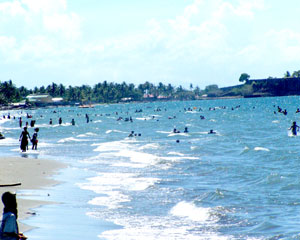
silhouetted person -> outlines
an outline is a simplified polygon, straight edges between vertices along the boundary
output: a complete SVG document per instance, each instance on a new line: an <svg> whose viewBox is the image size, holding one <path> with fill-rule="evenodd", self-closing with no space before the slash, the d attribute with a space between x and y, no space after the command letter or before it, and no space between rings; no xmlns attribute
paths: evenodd
<svg viewBox="0 0 300 240"><path fill-rule="evenodd" d="M31 140L32 144L32 150L37 150L38 138L37 140L39 129L40 128L36 128L34 129L35 131L33 135Z"/></svg>
<svg viewBox="0 0 300 240"><path fill-rule="evenodd" d="M23 234L19 232L19 229L17 221L18 215L16 196L16 195L9 192L5 192L2 196L2 201L4 205L2 220L0 231L0 239L3 240L23 240L28 238L23 235Z"/></svg>
<svg viewBox="0 0 300 240"><path fill-rule="evenodd" d="M22 127L22 118L20 116L19 121L19 125L21 129Z"/></svg>
<svg viewBox="0 0 300 240"><path fill-rule="evenodd" d="M28 144L28 137L30 140L30 136L27 130L27 127L24 127L24 129L21 134L19 140L20 141L21 141L20 147L22 151L22 152L26 152L26 151Z"/></svg>
<svg viewBox="0 0 300 240"><path fill-rule="evenodd" d="M32 127L34 127L36 121L35 120L31 120L30 125Z"/></svg>
<svg viewBox="0 0 300 240"><path fill-rule="evenodd" d="M129 137L133 137L134 135L134 131L130 131L132 132L127 136Z"/></svg>
<svg viewBox="0 0 300 240"><path fill-rule="evenodd" d="M4 135L0 132L0 140L3 139L5 139Z"/></svg>
<svg viewBox="0 0 300 240"><path fill-rule="evenodd" d="M299 127L296 123L295 120L292 125L289 129L290 130L292 130L292 134L295 136L297 135L297 131L299 131Z"/></svg>

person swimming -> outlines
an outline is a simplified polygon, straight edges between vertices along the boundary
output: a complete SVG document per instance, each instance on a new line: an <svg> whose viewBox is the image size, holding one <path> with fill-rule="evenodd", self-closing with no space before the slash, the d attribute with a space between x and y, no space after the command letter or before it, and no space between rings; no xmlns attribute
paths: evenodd
<svg viewBox="0 0 300 240"><path fill-rule="evenodd" d="M175 128L173 129L173 133L180 133L180 131Z"/></svg>
<svg viewBox="0 0 300 240"><path fill-rule="evenodd" d="M5 139L4 135L0 132L0 139Z"/></svg>
<svg viewBox="0 0 300 240"><path fill-rule="evenodd" d="M297 135L297 131L299 131L299 127L296 123L296 121L294 121L292 125L289 129L290 130L292 130L292 133L295 137Z"/></svg>
<svg viewBox="0 0 300 240"><path fill-rule="evenodd" d="M130 131L132 132L127 136L129 137L133 137L134 135L134 131Z"/></svg>

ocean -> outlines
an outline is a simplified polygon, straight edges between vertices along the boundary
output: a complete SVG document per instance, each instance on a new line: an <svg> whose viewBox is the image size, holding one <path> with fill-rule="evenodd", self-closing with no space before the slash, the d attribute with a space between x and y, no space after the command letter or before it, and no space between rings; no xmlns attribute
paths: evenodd
<svg viewBox="0 0 300 240"><path fill-rule="evenodd" d="M61 170L53 177L62 182L58 185L39 190L29 190L21 192L23 198L51 201L59 203L42 206L35 209L36 215L22 222L37 227L26 234L31 239L59 240L90 239L141 239L146 240L163 239L300 239L299 223L300 219L300 151L299 138L291 135L289 128L294 120L300 123L300 113L295 112L300 106L300 96L287 97L159 102L97 105L93 108L61 107L24 110L2 111L0 116L10 114L11 119L4 118L0 119L0 130L7 138L0 141L1 156L23 156L26 162L29 158L52 159L68 164L67 168ZM19 136L21 132L18 120L20 116L23 120L23 126L26 121L36 120L35 127L39 127L37 153L31 151L24 155L19 151ZM278 106L288 111L287 115L278 112ZM29 127L29 133L33 135L33 128ZM32 115L31 119L26 118L27 114ZM212 129L215 134L207 134ZM62 124L57 123L61 116ZM73 118L76 125L70 124ZM181 133L174 133L174 128ZM49 124L51 118L54 124ZM187 127L188 133L183 131ZM133 137L129 136L133 130Z"/></svg>

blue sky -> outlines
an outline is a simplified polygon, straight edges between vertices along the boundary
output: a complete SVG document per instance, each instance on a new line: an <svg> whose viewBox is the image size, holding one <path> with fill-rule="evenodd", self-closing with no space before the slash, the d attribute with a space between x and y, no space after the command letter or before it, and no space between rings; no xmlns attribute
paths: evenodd
<svg viewBox="0 0 300 240"><path fill-rule="evenodd" d="M211 84L216 84L220 87L237 85L240 74L246 72L253 78L280 77L287 71L300 70L300 8L300 0L154 0L148 1L134 0L0 0L0 58L1 68L0 81L11 80L19 87L47 86L53 82L66 85L79 86L83 84L93 85L104 80L117 83L124 82L138 84L148 81L155 84L160 82L188 88L190 83L202 89Z"/></svg>

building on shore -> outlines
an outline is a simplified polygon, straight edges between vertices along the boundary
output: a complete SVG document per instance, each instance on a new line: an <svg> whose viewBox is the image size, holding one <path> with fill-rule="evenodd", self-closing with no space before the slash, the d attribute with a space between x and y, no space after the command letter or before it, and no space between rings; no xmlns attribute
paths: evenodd
<svg viewBox="0 0 300 240"><path fill-rule="evenodd" d="M49 95L45 94L31 94L27 96L26 99L29 102L27 103L33 104L37 106L57 105L63 103L63 98L57 97L59 98L53 98Z"/></svg>

